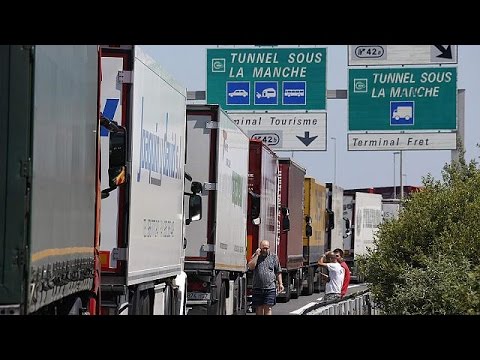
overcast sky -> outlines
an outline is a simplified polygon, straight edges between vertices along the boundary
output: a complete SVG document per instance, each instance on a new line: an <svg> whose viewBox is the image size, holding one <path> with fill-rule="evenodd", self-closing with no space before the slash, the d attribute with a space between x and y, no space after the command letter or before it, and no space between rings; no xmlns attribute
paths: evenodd
<svg viewBox="0 0 480 360"><path fill-rule="evenodd" d="M346 189L370 187L393 186L394 179L393 152L385 151L347 151L347 139L348 117L346 99L329 99L327 103L328 120L327 131L327 151L293 152L293 159L307 169L307 175L315 177L319 182L334 182L334 141L330 137L336 137L336 173L337 183ZM217 48L217 45L142 45L141 47L181 84L189 90L206 90L206 48ZM479 143L480 125L480 46L460 45L458 52L458 89L466 89L465 112L465 137L466 159L479 158L480 150L475 144ZM452 151L440 150L430 151L403 151L403 185L421 185L421 178L430 172L436 179L441 179L441 171L445 163L450 161ZM327 89L348 89L347 45L316 45L316 47L327 47ZM396 175L395 184L399 186L399 158L397 154L396 159ZM278 152L280 156L292 156L292 152ZM253 46L247 45L236 45L237 48L248 48ZM315 45L303 45L300 47L314 47ZM285 47L299 48L294 45Z"/></svg>

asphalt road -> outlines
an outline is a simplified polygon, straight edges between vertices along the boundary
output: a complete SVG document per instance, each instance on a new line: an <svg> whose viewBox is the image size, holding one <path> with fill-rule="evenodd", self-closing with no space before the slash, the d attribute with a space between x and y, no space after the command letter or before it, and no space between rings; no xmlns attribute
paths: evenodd
<svg viewBox="0 0 480 360"><path fill-rule="evenodd" d="M296 299L292 299L286 303L282 303L278 302L272 309L273 315L299 315L302 311L304 309L320 301L324 295L322 291L321 293L315 293L309 296L301 296ZM347 295L356 292L364 290L367 288L365 284L351 284L347 292ZM253 313L249 313L246 315L256 315Z"/></svg>

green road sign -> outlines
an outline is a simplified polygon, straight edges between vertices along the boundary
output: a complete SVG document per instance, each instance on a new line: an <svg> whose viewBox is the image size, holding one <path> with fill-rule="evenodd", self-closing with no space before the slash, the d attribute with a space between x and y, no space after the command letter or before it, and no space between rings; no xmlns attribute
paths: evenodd
<svg viewBox="0 0 480 360"><path fill-rule="evenodd" d="M234 49L207 49L207 103L218 104L223 108L230 111L257 110L326 110L326 48L320 48L244 49L236 48Z"/></svg>
<svg viewBox="0 0 480 360"><path fill-rule="evenodd" d="M438 67L434 68L400 68L378 69L349 69L349 87L348 92L349 110L349 131L383 130L396 131L421 130L456 130L456 122L457 69L452 67Z"/></svg>

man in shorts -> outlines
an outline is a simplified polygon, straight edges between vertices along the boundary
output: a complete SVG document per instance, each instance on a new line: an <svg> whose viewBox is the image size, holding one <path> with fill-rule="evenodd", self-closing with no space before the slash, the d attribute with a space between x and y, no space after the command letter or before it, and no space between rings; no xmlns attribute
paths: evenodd
<svg viewBox="0 0 480 360"><path fill-rule="evenodd" d="M263 240L260 244L260 248L257 249L248 263L248 268L253 271L253 283L252 304L256 309L256 315L272 315L272 308L276 303L276 293L284 290L280 265L277 255L269 252L269 241ZM276 278L278 282L274 282Z"/></svg>

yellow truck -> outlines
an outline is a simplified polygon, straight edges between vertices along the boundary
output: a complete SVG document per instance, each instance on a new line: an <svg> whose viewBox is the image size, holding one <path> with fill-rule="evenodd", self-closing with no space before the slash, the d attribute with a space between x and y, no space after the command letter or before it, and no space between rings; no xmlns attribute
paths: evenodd
<svg viewBox="0 0 480 360"><path fill-rule="evenodd" d="M326 185L316 182L314 178L310 177L305 177L304 182L304 215L303 238L303 258L302 281L302 294L306 295L310 295L314 292L320 292L320 276L317 270L319 258L324 254L326 233L325 232L326 196Z"/></svg>

